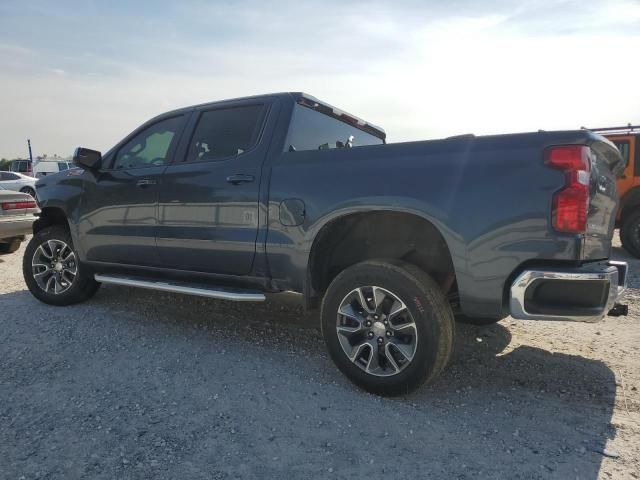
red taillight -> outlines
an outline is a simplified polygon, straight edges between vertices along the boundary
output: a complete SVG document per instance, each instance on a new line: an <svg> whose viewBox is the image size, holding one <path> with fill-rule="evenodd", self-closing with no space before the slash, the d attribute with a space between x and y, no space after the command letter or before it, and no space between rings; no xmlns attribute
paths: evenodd
<svg viewBox="0 0 640 480"><path fill-rule="evenodd" d="M2 210L8 210L25 209L36 208L36 202L34 201L23 201L21 202L6 202L2 203Z"/></svg>
<svg viewBox="0 0 640 480"><path fill-rule="evenodd" d="M552 146L545 151L545 163L550 166L565 171L566 176L565 187L554 194L552 218L554 227L557 231L571 233L582 233L586 232L589 201L589 188L591 159L589 147L578 145Z"/></svg>

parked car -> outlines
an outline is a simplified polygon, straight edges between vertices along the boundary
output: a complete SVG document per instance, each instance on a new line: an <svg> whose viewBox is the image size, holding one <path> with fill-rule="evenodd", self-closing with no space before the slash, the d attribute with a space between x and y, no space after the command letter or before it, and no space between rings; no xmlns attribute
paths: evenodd
<svg viewBox="0 0 640 480"><path fill-rule="evenodd" d="M35 198L35 185L38 179L21 173L15 172L0 171L0 185L4 187L7 190L13 190L29 194L30 195Z"/></svg>
<svg viewBox="0 0 640 480"><path fill-rule="evenodd" d="M612 127L593 130L605 136L618 147L624 160L625 167L623 175L618 179L617 186L620 201L620 205L616 219L616 226L620 228L620 237L622 245L628 252L640 259L640 126L629 125L625 127Z"/></svg>
<svg viewBox="0 0 640 480"><path fill-rule="evenodd" d="M385 130L303 93L283 93L210 103L168 112L143 124L105 154L81 147L73 159L81 168L38 181L38 197L42 210L24 257L24 278L31 293L46 304L67 305L89 299L103 282L238 301L263 301L265 292L293 291L301 293L308 308L320 307L322 331L330 356L343 373L362 388L379 393L406 392L433 378L446 366L453 347L455 313L486 324L511 315L516 319L598 321L608 313L625 314L617 301L625 286L626 264L609 261L617 205L616 176L623 168L622 157L612 142L589 131L541 132L478 137L472 135L429 141L387 144Z"/></svg>
<svg viewBox="0 0 640 480"><path fill-rule="evenodd" d="M27 235L32 233L32 225L36 218L34 215L39 212L35 200L28 194L7 190L0 185L0 254L6 254L15 252Z"/></svg>
<svg viewBox="0 0 640 480"><path fill-rule="evenodd" d="M48 160L46 161L40 161L35 164L33 168L33 176L37 178L67 170L73 166L70 162L59 160L54 160L50 161Z"/></svg>
<svg viewBox="0 0 640 480"><path fill-rule="evenodd" d="M9 167L9 171L26 174L27 175L31 175L33 170L32 165L32 160L23 160L12 160Z"/></svg>

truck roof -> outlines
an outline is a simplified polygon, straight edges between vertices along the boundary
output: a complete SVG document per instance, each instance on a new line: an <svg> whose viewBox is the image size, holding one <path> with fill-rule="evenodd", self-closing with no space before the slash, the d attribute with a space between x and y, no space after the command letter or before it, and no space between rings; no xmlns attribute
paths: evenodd
<svg viewBox="0 0 640 480"><path fill-rule="evenodd" d="M356 116L346 112L314 97L304 92L279 92L277 93L265 94L227 99L203 103L182 108L163 113L151 120L154 120L169 115L186 112L197 108L199 109L244 100L266 100L276 98L288 99L305 106L312 108L355 126L382 139L386 139L386 133L384 129Z"/></svg>

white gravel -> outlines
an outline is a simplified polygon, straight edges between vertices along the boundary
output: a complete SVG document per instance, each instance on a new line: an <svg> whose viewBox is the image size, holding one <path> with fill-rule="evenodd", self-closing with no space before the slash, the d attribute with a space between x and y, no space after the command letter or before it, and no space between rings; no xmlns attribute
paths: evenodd
<svg viewBox="0 0 640 480"><path fill-rule="evenodd" d="M271 296L266 304L238 304L105 285L90 302L59 309L41 304L26 291L21 272L22 250L0 258L0 477L9 479L56 478L181 478L185 479L270 478L505 478L613 479L640 478L640 291L640 263L617 248L614 256L631 261L630 317L608 318L596 325L505 320L487 329L458 325L456 351L450 366L437 382L403 398L384 399L361 392L340 375L325 354L316 315L304 315L294 295Z"/></svg>

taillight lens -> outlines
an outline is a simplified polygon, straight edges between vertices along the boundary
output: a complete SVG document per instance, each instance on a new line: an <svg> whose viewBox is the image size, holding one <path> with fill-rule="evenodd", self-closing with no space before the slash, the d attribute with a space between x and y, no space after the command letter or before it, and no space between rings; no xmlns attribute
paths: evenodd
<svg viewBox="0 0 640 480"><path fill-rule="evenodd" d="M2 205L2 210L10 210L25 209L36 208L36 201L22 201L20 202L4 202L0 205Z"/></svg>
<svg viewBox="0 0 640 480"><path fill-rule="evenodd" d="M571 233L586 233L589 202L589 191L591 156L589 147L578 145L562 145L548 148L545 152L545 163L550 166L565 171L566 179L564 188L554 194L552 215L553 225L557 231Z"/></svg>

